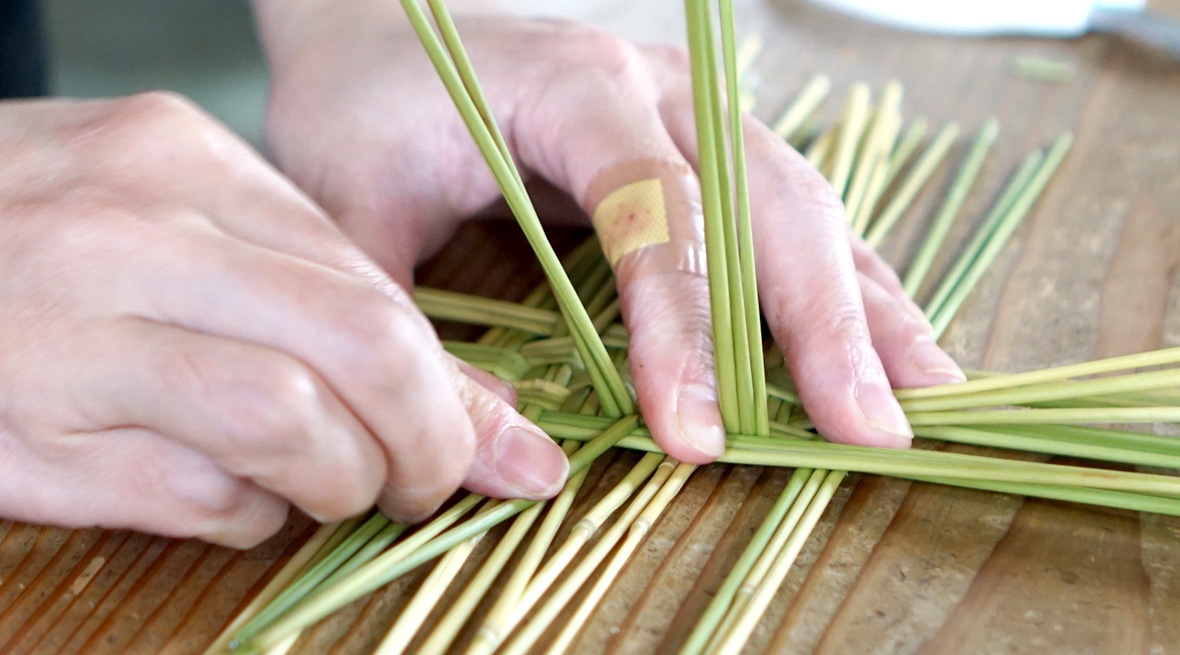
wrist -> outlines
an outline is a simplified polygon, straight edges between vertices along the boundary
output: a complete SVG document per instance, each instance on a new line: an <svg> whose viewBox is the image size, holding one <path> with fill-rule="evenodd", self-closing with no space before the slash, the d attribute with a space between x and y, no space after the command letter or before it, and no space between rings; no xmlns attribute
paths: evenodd
<svg viewBox="0 0 1180 655"><path fill-rule="evenodd" d="M374 12L380 11L379 3L388 5L386 20L401 20L401 8L395 3L381 3L368 0L251 0L260 40L273 70L279 62L288 61L322 36L351 26L358 28L373 24L368 20L362 20L362 11L367 10Z"/></svg>

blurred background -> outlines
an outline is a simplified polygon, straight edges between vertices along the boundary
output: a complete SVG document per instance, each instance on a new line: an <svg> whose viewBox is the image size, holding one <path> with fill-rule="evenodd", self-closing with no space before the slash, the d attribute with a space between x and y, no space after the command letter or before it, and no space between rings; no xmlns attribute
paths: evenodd
<svg viewBox="0 0 1180 655"><path fill-rule="evenodd" d="M42 0L45 26L49 36L51 55L51 90L56 96L93 97L125 95L151 89L170 89L190 97L253 142L259 143L267 80L266 66L255 37L252 13L247 0L46 0Z"/></svg>
<svg viewBox="0 0 1180 655"><path fill-rule="evenodd" d="M53 94L76 97L99 97L124 95L151 89L171 89L191 98L255 144L261 143L261 121L266 94L267 70L254 31L253 17L248 0L41 0L51 51L51 87ZM526 14L551 14L582 15L631 39L666 42L679 41L684 30L679 1L596 0L554 3L541 0L510 0L500 3Z"/></svg>
<svg viewBox="0 0 1180 655"><path fill-rule="evenodd" d="M254 32L253 20L248 0L41 0L51 51L52 91L59 95L82 97L118 96L153 89L170 89L188 96L254 143L259 143L268 74ZM1059 41L1042 39L989 39L982 43L901 31L843 17L800 0L736 0L741 33L779 32L787 36L766 44L772 62L777 54L787 54L767 98L773 107L811 73L828 72L836 78L881 80L896 76L904 79L915 62L892 60L892 52L862 59L862 49L874 44L906 47L908 55L918 55L927 74L951 62L919 56L928 48L962 53L970 60L981 52L1002 52L1005 59L1023 55L1063 57L1075 64L1103 57L1091 40L1080 52ZM500 0L500 4L527 15L559 15L587 20L630 39L645 42L682 42L684 30L682 3L673 0ZM940 14L969 21L985 7L984 13L1015 13L1035 22L1049 16L1075 14L1100 1L1103 5L1140 4L1140 0L1036 0L1023 12L1019 0L928 6L933 0L898 0L888 5L867 0L819 0L825 3L878 7L905 7L924 16ZM937 90L943 97L931 98L935 107L943 104L946 92L964 93L970 85L962 66L949 66L958 73L959 82ZM1151 59L1170 71L1176 62L1157 56ZM1174 36L1176 53L1180 57L1180 36Z"/></svg>

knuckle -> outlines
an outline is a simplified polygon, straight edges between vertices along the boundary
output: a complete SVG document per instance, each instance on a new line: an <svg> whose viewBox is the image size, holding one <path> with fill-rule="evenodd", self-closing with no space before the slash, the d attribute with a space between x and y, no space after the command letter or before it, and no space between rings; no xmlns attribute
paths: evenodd
<svg viewBox="0 0 1180 655"><path fill-rule="evenodd" d="M268 357L260 354L234 361L179 346L162 354L159 372L162 382L168 387L198 399L198 405L214 409L223 432L233 438L226 440L227 447L254 455L296 452L306 446L314 427L322 422L321 385L307 369L298 363L280 356Z"/></svg>
<svg viewBox="0 0 1180 655"><path fill-rule="evenodd" d="M243 497L247 483L227 476L209 476L209 480L200 491L199 495L190 496L189 512L195 526L220 526L232 522L237 518L243 503Z"/></svg>
<svg viewBox="0 0 1180 655"><path fill-rule="evenodd" d="M570 98L601 97L605 94L624 94L619 97L644 96L643 92L650 84L647 61L642 52L630 42L606 31L582 25L575 25L560 31L562 57L550 60L549 77L543 102L537 104L568 108Z"/></svg>
<svg viewBox="0 0 1180 655"><path fill-rule="evenodd" d="M387 485L378 502L379 509L388 516L399 521L416 523L430 516L453 494L459 489L463 481L463 477L455 478L447 477L438 479L429 485L413 485L394 480Z"/></svg>
<svg viewBox="0 0 1180 655"><path fill-rule="evenodd" d="M467 476L473 464L476 454L476 445L473 439L456 439L447 443L444 451L446 455L440 458L440 466L435 476L438 487L442 492L444 496L448 496L460 487Z"/></svg>
<svg viewBox="0 0 1180 655"><path fill-rule="evenodd" d="M645 46L645 51L670 68L684 71L688 71L690 64L690 57L687 49L681 46L661 45Z"/></svg>
<svg viewBox="0 0 1180 655"><path fill-rule="evenodd" d="M874 251L858 237L853 237L850 241L855 266L858 270L873 280L895 290L901 288L899 277L894 269L878 254Z"/></svg>
<svg viewBox="0 0 1180 655"><path fill-rule="evenodd" d="M834 307L825 310L819 320L819 324L826 326L825 333L838 342L845 343L861 342L869 340L869 329L862 310L847 302L843 302Z"/></svg>
<svg viewBox="0 0 1180 655"><path fill-rule="evenodd" d="M866 366L865 354L873 351L870 330L862 308L849 299L830 302L816 300L806 307L789 321L786 337L780 344L784 354L796 367L802 367L799 379L823 378L835 375L849 367L859 370Z"/></svg>
<svg viewBox="0 0 1180 655"><path fill-rule="evenodd" d="M196 536L222 531L228 526L241 522L243 511L248 507L249 495L254 490L249 482L222 472L209 461L187 461L183 475L175 475L176 471L171 469L144 492L157 493L162 489L168 489L179 504L167 515L176 522L176 527L170 531Z"/></svg>
<svg viewBox="0 0 1180 655"><path fill-rule="evenodd" d="M449 427L439 430L432 425L427 429L432 432L421 441L431 450L414 472L414 479L426 481L425 488L436 487L448 494L461 485L475 460L477 446L476 425L472 415L480 411L486 412L483 419L498 427L508 423L514 410L493 398L480 409L469 408L466 415Z"/></svg>
<svg viewBox="0 0 1180 655"><path fill-rule="evenodd" d="M333 443L330 457L323 457L316 463L321 470L317 473L327 481L316 491L320 494L314 501L314 507L305 507L321 521L339 520L357 515L373 507L381 491L384 480L384 460L377 462L380 472L369 475L375 464L372 454L357 448L350 448L348 438ZM306 475L306 471L288 471L292 480Z"/></svg>
<svg viewBox="0 0 1180 655"><path fill-rule="evenodd" d="M675 270L647 276L636 276L625 291L624 305L628 324L654 338L663 339L667 330L672 330L679 338L710 334L712 325L708 280L703 273Z"/></svg>
<svg viewBox="0 0 1180 655"><path fill-rule="evenodd" d="M354 433L328 410L330 392L312 371L300 363L280 355L251 357L251 361L227 370L226 366L187 352L173 357L171 378L182 378L185 392L202 395L216 409L222 429L229 438L221 442L223 461L232 473L254 480L268 489L284 490L284 495L301 500L299 504L322 520L334 520L353 516L371 507L381 487L383 463L374 458L375 447L366 449L362 441L367 435ZM316 480L299 492L292 492L294 480Z"/></svg>
<svg viewBox="0 0 1180 655"><path fill-rule="evenodd" d="M224 377L202 353L186 347L174 347L161 352L155 366L157 376L164 387L205 400L212 399L219 387L219 380Z"/></svg>
<svg viewBox="0 0 1180 655"><path fill-rule="evenodd" d="M849 240L850 247L857 262L863 261L868 264L875 264L875 260L880 260L879 256L867 243L863 238L858 235L852 234Z"/></svg>
<svg viewBox="0 0 1180 655"><path fill-rule="evenodd" d="M623 39L602 30L580 25L562 27L549 36L553 44L561 45L551 50L560 55L547 59L540 69L542 78L536 88L542 89L530 103L522 104L511 131L519 136L517 146L523 149L522 157L543 163L538 166L546 170L561 170L565 168L550 154L567 151L569 147L586 128L585 106L602 106L605 98L614 104L624 98L643 104L655 102L655 89L644 57L637 47Z"/></svg>
<svg viewBox="0 0 1180 655"><path fill-rule="evenodd" d="M369 485L362 487L351 482L351 476L345 474L334 480L330 495L318 500L314 507L306 507L305 510L314 515L316 519L322 522L329 522L343 520L360 514L372 508L378 496L378 490L371 489Z"/></svg>
<svg viewBox="0 0 1180 655"><path fill-rule="evenodd" d="M473 383L467 383L460 386L460 396L475 429L476 439L480 444L488 443L504 430L517 422L517 412L499 396ZM463 455L468 450L474 450L469 443L455 443ZM460 439L456 442L467 442L467 439Z"/></svg>
<svg viewBox="0 0 1180 655"><path fill-rule="evenodd" d="M579 50L587 57L578 60L591 62L605 73L615 75L628 74L636 70L642 62L638 49L624 39L602 30L590 28L582 30L576 42Z"/></svg>
<svg viewBox="0 0 1180 655"><path fill-rule="evenodd" d="M234 548L251 548L279 531L286 521L289 507L287 503L255 487L243 482L237 492L220 507L199 514L194 521L194 526L200 526L193 534L199 538Z"/></svg>
<svg viewBox="0 0 1180 655"><path fill-rule="evenodd" d="M188 158L209 159L228 165L241 158L244 150L225 127L188 98L170 91L151 91L127 97L118 101L111 123L129 161L138 161L146 170L152 170L160 164L161 157L172 157L179 153ZM170 159L168 163L170 170L176 163Z"/></svg>
<svg viewBox="0 0 1180 655"><path fill-rule="evenodd" d="M812 296L805 301L797 302L784 298L776 300L773 305L775 313L785 319L789 329L789 341L810 351L829 351L834 344L848 344L869 341L870 334L863 304L845 294L821 295Z"/></svg>
<svg viewBox="0 0 1180 655"><path fill-rule="evenodd" d="M278 449L285 452L300 451L306 447L315 428L324 423L322 385L306 367L293 361L277 357L266 365L251 367L250 372L239 372L236 388L244 393L234 394L247 402L234 403L232 415L247 434L253 435L270 449Z"/></svg>
<svg viewBox="0 0 1180 655"><path fill-rule="evenodd" d="M113 116L109 119L121 138L127 133L140 143L160 142L160 137L167 137L160 143L173 143L191 132L194 126L212 125L213 121L194 102L179 94L168 91L150 91L133 95L114 101Z"/></svg>
<svg viewBox="0 0 1180 655"><path fill-rule="evenodd" d="M794 151L760 123L751 119L746 123L753 127L747 140L751 160L765 165L752 167L752 185L756 184L773 195L780 206L800 208L818 216L822 220L839 224L841 236L849 233L842 199L828 180L798 153ZM784 179L788 184L781 184Z"/></svg>
<svg viewBox="0 0 1180 655"><path fill-rule="evenodd" d="M632 374L638 381L650 381L655 376L666 376L668 371L678 371L683 380L685 375L695 379L706 378L714 367L712 318L707 278L702 273L674 270L634 279L624 294L624 315L631 334L629 348Z"/></svg>
<svg viewBox="0 0 1180 655"><path fill-rule="evenodd" d="M391 380L400 385L418 380L423 371L423 350L430 345L424 343L424 333L421 327L409 312L387 296L377 291L364 289L347 306L338 316L341 331L355 343L368 361L380 363L385 371L397 371L397 376L391 376Z"/></svg>
<svg viewBox="0 0 1180 655"><path fill-rule="evenodd" d="M377 292L367 289L357 289L342 304L342 309L337 315L340 327L344 332L359 342L379 347L388 345L406 337L402 330L400 311L388 298Z"/></svg>
<svg viewBox="0 0 1180 655"><path fill-rule="evenodd" d="M475 383L498 397L504 402L511 406L515 407L517 403L517 395L515 387L509 382L492 373L481 370L462 360L455 358L453 361L461 373Z"/></svg>
<svg viewBox="0 0 1180 655"><path fill-rule="evenodd" d="M888 289L905 295L904 289L899 276L895 270L887 263L875 255L873 255L869 264L874 275L874 279L880 283Z"/></svg>
<svg viewBox="0 0 1180 655"><path fill-rule="evenodd" d="M802 202L806 203L818 210L818 214L831 221L839 221L843 226L845 210L842 200L828 180L821 174L813 168L807 167L796 172L793 182Z"/></svg>
<svg viewBox="0 0 1180 655"><path fill-rule="evenodd" d="M379 501L379 507L393 518L416 521L430 514L462 486L474 462L476 446L473 439L451 439L445 442L425 442L429 452L424 455L420 452L412 462L401 460L395 456L393 470Z"/></svg>
<svg viewBox="0 0 1180 655"><path fill-rule="evenodd" d="M159 117L163 116L170 117L180 116L191 117L204 116L203 112L193 101L178 93L166 90L152 90L131 95L118 101L123 112L140 116Z"/></svg>
<svg viewBox="0 0 1180 655"><path fill-rule="evenodd" d="M875 281L884 285L893 290L900 288L900 280L895 270L874 252L865 250L854 251L854 262L858 269Z"/></svg>
<svg viewBox="0 0 1180 655"><path fill-rule="evenodd" d="M323 228L314 237L325 243L325 253L335 256L337 268L365 286L377 289L385 296L402 307L415 307L411 294L407 291L407 287L392 279L390 274L359 248L325 215L316 216L318 227ZM412 280L405 280L406 285L412 286ZM397 271L396 264L389 268Z"/></svg>
<svg viewBox="0 0 1180 655"><path fill-rule="evenodd" d="M231 534L220 537L211 538L207 536L201 537L220 545L241 550L252 549L279 532L285 524L288 516L288 507L284 505L276 508L255 512L253 517L247 521L243 521L239 530Z"/></svg>
<svg viewBox="0 0 1180 655"><path fill-rule="evenodd" d="M308 368L277 357L275 363L252 367L253 372L238 376L228 390L209 389L211 394L231 397L221 412L227 433L236 437L226 441L227 447L234 450L226 460L233 473L252 479L267 488L281 491L322 520L335 520L355 515L371 507L378 493L382 477L379 473L369 475L376 464L372 452L363 448L358 440L366 436L346 433L326 409L326 395L330 393ZM308 485L295 492L294 482L304 480Z"/></svg>
<svg viewBox="0 0 1180 655"><path fill-rule="evenodd" d="M913 343L921 339L929 339L929 329L928 325L923 323L915 316L908 312L899 310L896 314L898 325L897 329L900 334L898 338L901 343Z"/></svg>

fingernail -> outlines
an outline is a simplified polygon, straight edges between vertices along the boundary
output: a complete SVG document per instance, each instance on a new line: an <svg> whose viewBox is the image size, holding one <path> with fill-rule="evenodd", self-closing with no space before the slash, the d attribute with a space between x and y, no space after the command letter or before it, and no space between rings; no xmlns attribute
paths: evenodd
<svg viewBox="0 0 1180 655"><path fill-rule="evenodd" d="M692 384L685 387L681 392L678 400L677 411L682 439L696 450L710 457L718 457L725 453L726 434L722 421L716 392L710 387L700 384Z"/></svg>
<svg viewBox="0 0 1180 655"><path fill-rule="evenodd" d="M925 336L915 339L910 351L910 358L914 365L924 373L945 378L947 382L961 382L967 378L951 357L944 352L933 340Z"/></svg>
<svg viewBox="0 0 1180 655"><path fill-rule="evenodd" d="M547 436L539 431L518 427L510 427L502 433L496 442L496 472L508 483L531 497L551 497L561 489L567 477L569 464L560 447Z"/></svg>
<svg viewBox="0 0 1180 655"><path fill-rule="evenodd" d="M877 445L898 448L908 448L912 442L913 432L888 385L877 381L868 381L860 384L856 391L856 398L859 408L869 424L888 435L888 441Z"/></svg>

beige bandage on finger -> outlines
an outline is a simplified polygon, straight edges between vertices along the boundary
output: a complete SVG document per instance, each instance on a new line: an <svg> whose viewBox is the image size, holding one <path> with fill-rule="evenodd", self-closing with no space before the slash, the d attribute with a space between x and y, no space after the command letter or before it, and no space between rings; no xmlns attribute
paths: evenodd
<svg viewBox="0 0 1180 655"><path fill-rule="evenodd" d="M662 159L639 159L613 166L598 174L588 186L583 206L591 209L591 218L606 256L622 286L638 275L676 270L705 274L704 227L698 180L691 167L682 161Z"/></svg>

